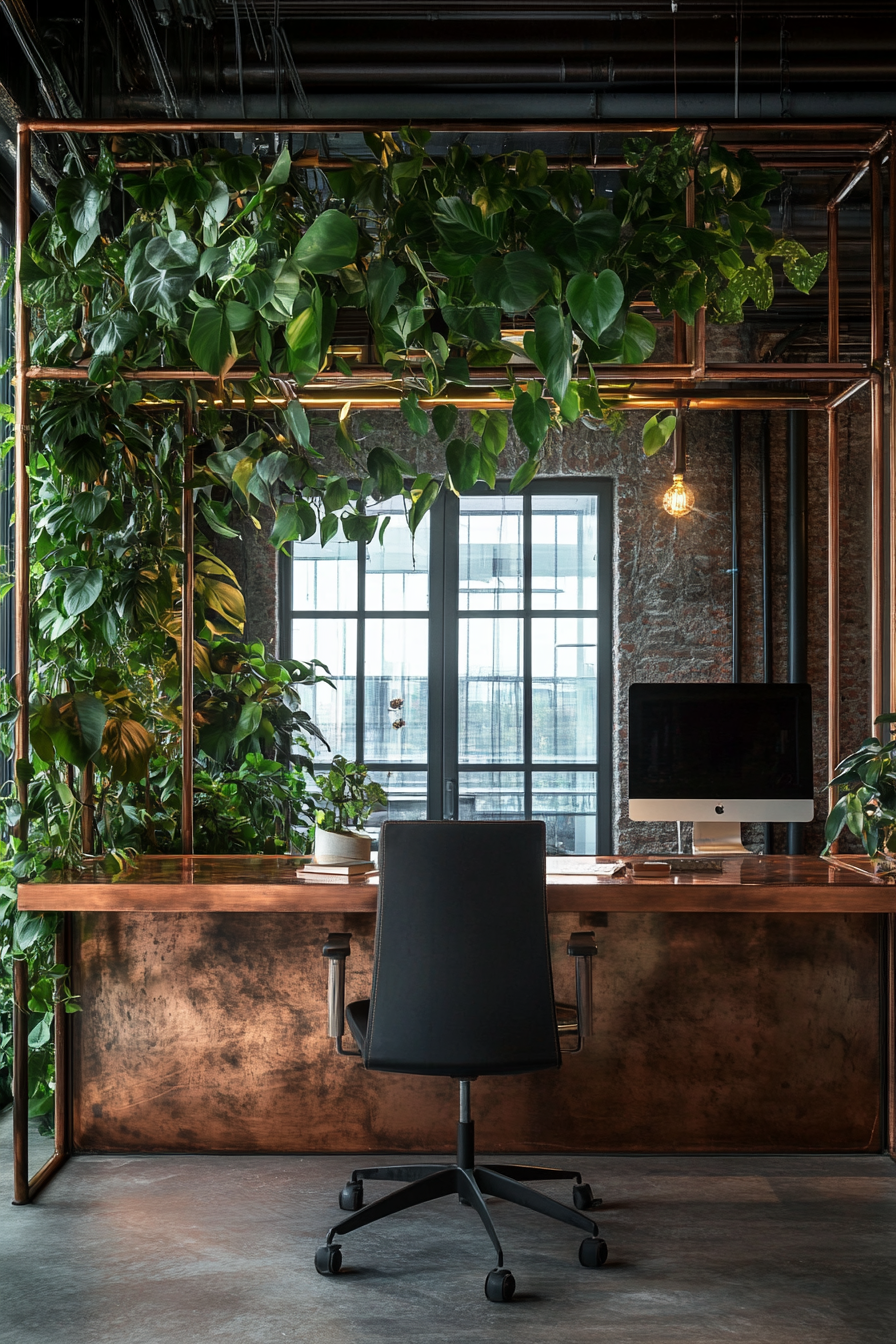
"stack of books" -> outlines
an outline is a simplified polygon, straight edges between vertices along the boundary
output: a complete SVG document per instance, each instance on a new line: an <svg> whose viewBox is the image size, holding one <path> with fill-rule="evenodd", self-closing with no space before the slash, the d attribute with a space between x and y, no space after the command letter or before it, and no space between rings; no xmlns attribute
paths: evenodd
<svg viewBox="0 0 896 1344"><path fill-rule="evenodd" d="M348 884L365 881L370 875L376 872L376 865L370 861L325 862L319 863L312 858L306 865L297 870L297 877L304 882L327 884Z"/></svg>

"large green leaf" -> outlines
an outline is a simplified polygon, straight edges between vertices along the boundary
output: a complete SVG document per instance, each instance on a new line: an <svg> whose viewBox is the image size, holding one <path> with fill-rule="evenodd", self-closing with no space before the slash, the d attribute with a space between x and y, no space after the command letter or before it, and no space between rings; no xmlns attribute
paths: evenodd
<svg viewBox="0 0 896 1344"><path fill-rule="evenodd" d="M357 224L353 218L335 209L330 209L323 212L310 226L293 252L293 260L301 268L314 274L321 274L342 268L355 260L359 238Z"/></svg>
<svg viewBox="0 0 896 1344"><path fill-rule="evenodd" d="M529 233L529 241L537 250L558 258L570 271L592 270L599 259L607 254L618 242L620 230L619 220L608 210L597 210L584 213L574 222L554 209L542 212L534 218Z"/></svg>
<svg viewBox="0 0 896 1344"><path fill-rule="evenodd" d="M447 467L455 490L459 492L471 490L479 477L481 451L479 445L470 440L455 438L447 446L445 454Z"/></svg>
<svg viewBox="0 0 896 1344"><path fill-rule="evenodd" d="M422 436L427 434L429 429L429 423L427 415L419 406L419 401L417 393L411 392L401 398L399 405L403 415L408 425L415 434Z"/></svg>
<svg viewBox="0 0 896 1344"><path fill-rule="evenodd" d="M572 331L570 318L554 305L544 305L537 310L535 322L535 345L539 364L544 374L549 391L558 404L563 401L572 375Z"/></svg>
<svg viewBox="0 0 896 1344"><path fill-rule="evenodd" d="M107 716L106 706L100 698L88 692L57 695L34 714L31 721L36 750L43 757L49 745L52 749L44 759L52 759L53 750L63 760L81 769L96 756L101 747Z"/></svg>
<svg viewBox="0 0 896 1344"><path fill-rule="evenodd" d="M94 356L101 357L120 354L132 342L139 336L141 329L140 319L135 313L123 310L119 310L101 319L92 326L90 333Z"/></svg>
<svg viewBox="0 0 896 1344"><path fill-rule="evenodd" d="M317 528L317 516L307 500L300 499L279 507L269 541L274 547L279 548L294 540L305 540L313 536Z"/></svg>
<svg viewBox="0 0 896 1344"><path fill-rule="evenodd" d="M553 280L551 267L546 258L534 251L518 250L504 255L501 259L487 258L479 264L473 278L474 287L481 298L496 305L504 312L511 314L529 311L551 289Z"/></svg>
<svg viewBox="0 0 896 1344"><path fill-rule="evenodd" d="M288 324L285 330L285 338L289 349L288 364L300 386L312 379L319 370L321 361L322 315L321 293L315 289L312 293L300 296L305 305Z"/></svg>
<svg viewBox="0 0 896 1344"><path fill-rule="evenodd" d="M491 346L500 339L501 321L501 313L497 307L490 305L481 305L469 307L459 307L449 304L442 307L442 313L451 330L459 335L484 346Z"/></svg>
<svg viewBox="0 0 896 1344"><path fill-rule="evenodd" d="M581 329L596 343L616 317L624 300L624 289L621 279L613 270L605 269L596 276L588 272L580 272L571 278L567 287L566 296L571 315Z"/></svg>
<svg viewBox="0 0 896 1344"><path fill-rule="evenodd" d="M387 499L401 493L404 486L403 472L394 455L388 448L380 446L372 449L367 458L367 470L375 482L382 498Z"/></svg>
<svg viewBox="0 0 896 1344"><path fill-rule="evenodd" d="M209 373L216 376L220 374L226 360L233 352L231 330L227 315L224 309L216 305L209 307L202 306L195 314L188 340L188 346L191 356L197 365Z"/></svg>
<svg viewBox="0 0 896 1344"><path fill-rule="evenodd" d="M653 416L645 423L642 433L642 442L643 450L646 456L654 456L668 441L674 432L677 422L677 418L674 414L670 414L661 419L658 414Z"/></svg>
<svg viewBox="0 0 896 1344"><path fill-rule="evenodd" d="M73 227L80 234L85 234L95 230L102 210L108 205L108 194L94 174L88 174L82 177L64 175L58 185L56 193L56 209L67 213Z"/></svg>
<svg viewBox="0 0 896 1344"><path fill-rule="evenodd" d="M72 513L79 522L88 526L96 521L106 508L111 498L109 490L100 486L96 486L90 491L84 491L75 495L71 503Z"/></svg>
<svg viewBox="0 0 896 1344"><path fill-rule="evenodd" d="M519 438L531 453L537 453L543 444L550 425L550 408L546 400L540 396L534 398L528 393L522 393L514 402L512 416L514 428Z"/></svg>
<svg viewBox="0 0 896 1344"><path fill-rule="evenodd" d="M300 447L310 447L310 430L307 415L302 405L296 398L287 403L283 411L284 417L293 436Z"/></svg>
<svg viewBox="0 0 896 1344"><path fill-rule="evenodd" d="M639 314L630 311L626 316L625 326L621 343L620 362L624 364L639 364L648 359L653 352L656 342L656 330L651 322Z"/></svg>
<svg viewBox="0 0 896 1344"><path fill-rule="evenodd" d="M194 243L182 230L175 230L166 237L157 237L138 243L128 260L125 270L125 278L131 301L138 312L153 311L167 320L176 317L175 306L186 298L198 277L199 255Z"/></svg>
<svg viewBox="0 0 896 1344"><path fill-rule="evenodd" d="M103 588L103 572L98 569L89 569L83 566L76 566L68 570L64 594L64 607L69 616L78 615L87 610L95 603Z"/></svg>
<svg viewBox="0 0 896 1344"><path fill-rule="evenodd" d="M483 256L493 251L499 238L502 225L502 216L497 214L484 216L480 210L464 201L458 196L444 198L437 202L433 214L434 222L447 252L463 257Z"/></svg>
<svg viewBox="0 0 896 1344"><path fill-rule="evenodd" d="M458 417L458 410L455 405L447 404L439 404L433 408L432 415L433 425L440 440L444 442L452 435Z"/></svg>

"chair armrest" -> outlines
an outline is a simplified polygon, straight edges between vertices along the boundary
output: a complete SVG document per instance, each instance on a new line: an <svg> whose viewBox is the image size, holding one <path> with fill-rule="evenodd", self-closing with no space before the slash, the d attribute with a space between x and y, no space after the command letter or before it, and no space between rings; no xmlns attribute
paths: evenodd
<svg viewBox="0 0 896 1344"><path fill-rule="evenodd" d="M328 976L328 1037L341 1041L345 1031L345 981L346 959L351 953L351 933L329 933L321 954L329 961Z"/></svg>
<svg viewBox="0 0 896 1344"><path fill-rule="evenodd" d="M575 958L576 986L576 1010L578 1034L580 1041L593 1035L592 961L597 952L594 932L589 930L572 934L569 939L567 947L567 955Z"/></svg>

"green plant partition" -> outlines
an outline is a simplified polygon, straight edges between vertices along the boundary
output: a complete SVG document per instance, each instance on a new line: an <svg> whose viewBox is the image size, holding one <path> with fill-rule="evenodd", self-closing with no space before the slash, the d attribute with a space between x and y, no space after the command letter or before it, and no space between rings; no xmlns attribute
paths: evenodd
<svg viewBox="0 0 896 1344"><path fill-rule="evenodd" d="M781 180L744 150L735 156L712 143L698 153L684 130L661 145L634 139L624 150L631 167L611 205L582 166L550 171L542 151L479 158L460 142L438 158L428 155L426 131L367 136L372 158L330 174L292 169L287 145L273 164L208 148L172 163L154 142L131 136L116 145L128 157L159 161L154 172L121 175L106 143L89 173L73 161L59 184L54 209L36 220L20 260L35 362L48 368L47 380L32 384L32 673L27 845L9 833L22 816L17 800L6 797L2 861L0 995L9 1004L12 957L27 957L34 991L32 1108L43 1114L51 1105L50 1007L54 996L67 996L65 968L52 965L53 918L15 912L14 882L80 860L83 833L115 863L130 850L165 852L179 849L181 705L178 660L183 485L194 490L197 526L195 605L196 848L236 852L304 847L312 814L304 779L316 730L301 707L301 688L325 676L320 665L274 658L243 640L244 602L234 575L215 553L215 538L238 536L237 515L272 516L272 545L313 537L373 541L378 522L364 513L366 498L402 498L412 532L442 490L495 482L511 426L529 454L511 483L519 491L537 474L550 435L580 421L590 428L613 422L626 367L650 359L657 331L632 305L640 293L690 324L704 305L712 321L738 322L746 299L766 308L773 298L773 259L800 290L811 289L826 260L771 232L764 198ZM389 447L362 448L348 401L334 426L343 472L325 473L300 399L272 415L266 398L280 394L280 378L300 390L332 363L331 340L339 308L364 309L386 383L401 392L401 412L415 434L430 428L420 400L439 398L431 420L445 453L441 472L419 474ZM452 397L471 384L476 370L489 370L497 404L462 428ZM199 396L192 381L140 381L158 367L201 370L218 379L221 405ZM672 434L674 415L654 416L644 429L644 451L657 452ZM238 361L258 367L236 412L228 375ZM540 375L521 384L510 359L523 354ZM0 1055L10 1057L9 1010L0 1023ZM17 710L9 685L2 688L7 732ZM84 381L57 381L51 371L86 368ZM694 225L686 223L685 189L694 177ZM182 481L187 448L196 464L192 480Z"/></svg>

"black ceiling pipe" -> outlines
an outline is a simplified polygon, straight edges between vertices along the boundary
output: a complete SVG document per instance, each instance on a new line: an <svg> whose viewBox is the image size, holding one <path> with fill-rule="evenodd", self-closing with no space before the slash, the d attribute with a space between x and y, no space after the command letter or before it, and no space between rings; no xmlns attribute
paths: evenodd
<svg viewBox="0 0 896 1344"><path fill-rule="evenodd" d="M789 683L802 683L808 680L808 415L805 410L792 410L787 413L787 621L788 651L787 669ZM804 824L788 823L787 832L788 854L797 855L803 852Z"/></svg>

